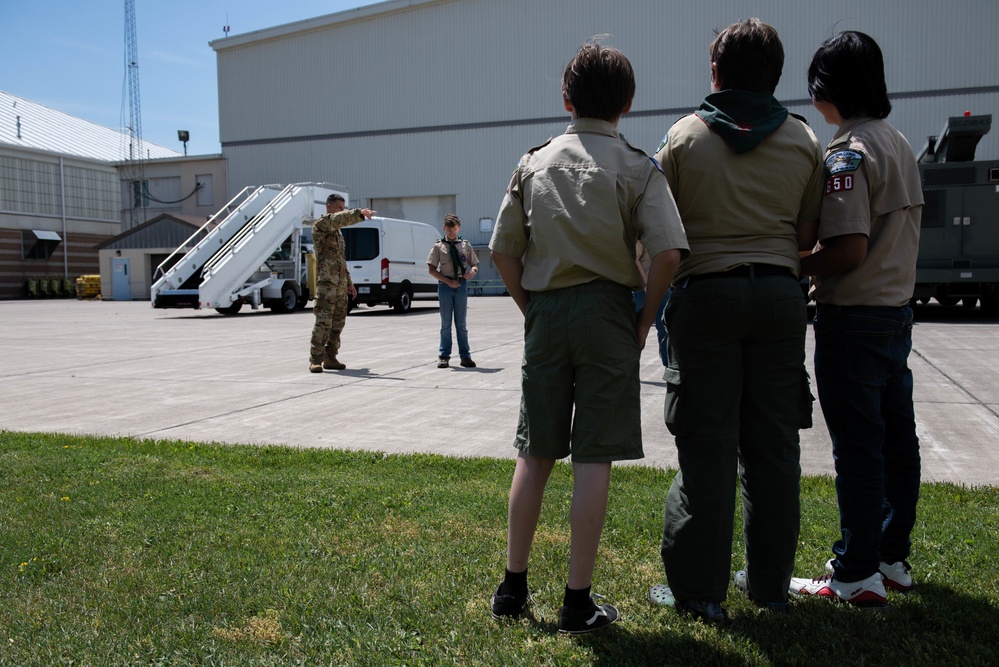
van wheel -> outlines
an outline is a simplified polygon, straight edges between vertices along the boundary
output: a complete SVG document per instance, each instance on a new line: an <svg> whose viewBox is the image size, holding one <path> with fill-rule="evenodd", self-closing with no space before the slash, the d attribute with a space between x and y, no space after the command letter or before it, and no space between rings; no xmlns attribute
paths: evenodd
<svg viewBox="0 0 999 667"><path fill-rule="evenodd" d="M404 288L400 293L399 297L393 305L394 309L397 313L406 313L411 309L412 303L412 295L408 288Z"/></svg>

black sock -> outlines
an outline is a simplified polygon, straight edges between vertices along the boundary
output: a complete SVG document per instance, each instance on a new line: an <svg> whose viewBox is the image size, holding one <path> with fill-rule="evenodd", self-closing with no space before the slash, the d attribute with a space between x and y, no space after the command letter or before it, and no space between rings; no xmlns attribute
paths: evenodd
<svg viewBox="0 0 999 667"><path fill-rule="evenodd" d="M527 572L526 568L523 572L516 573L506 569L505 572L505 578L501 587L501 594L506 595L511 595L515 597L526 597L528 593L527 578Z"/></svg>
<svg viewBox="0 0 999 667"><path fill-rule="evenodd" d="M566 585L564 597L564 606L577 609L590 609L594 604L590 597L591 587L589 586L583 589L571 589Z"/></svg>

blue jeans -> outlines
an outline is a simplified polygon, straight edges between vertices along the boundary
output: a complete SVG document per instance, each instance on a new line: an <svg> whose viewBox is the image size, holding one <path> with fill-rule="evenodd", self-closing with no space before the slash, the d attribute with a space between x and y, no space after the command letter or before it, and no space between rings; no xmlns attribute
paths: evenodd
<svg viewBox="0 0 999 667"><path fill-rule="evenodd" d="M858 581L876 573L881 561L891 563L907 559L910 552L910 535L915 522L920 480L920 459L913 407L913 379L907 361L911 349L912 313L911 307L844 307L818 304L814 321L816 382L823 414L832 440L840 518L841 538L833 544L835 577L842 581Z"/></svg>
<svg viewBox="0 0 999 667"><path fill-rule="evenodd" d="M467 359L471 357L469 348L466 323L467 313L467 282L462 279L458 288L452 288L443 283L439 283L438 288L441 322L439 356L445 358L450 358L452 349L452 318L457 332L459 354L461 359Z"/></svg>

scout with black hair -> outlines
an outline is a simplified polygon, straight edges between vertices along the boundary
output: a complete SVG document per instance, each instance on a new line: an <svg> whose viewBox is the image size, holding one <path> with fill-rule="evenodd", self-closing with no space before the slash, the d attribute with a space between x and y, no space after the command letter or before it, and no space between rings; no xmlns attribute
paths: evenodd
<svg viewBox="0 0 999 667"><path fill-rule="evenodd" d="M913 407L913 376L906 362L912 345L913 314L909 304L914 288L923 200L918 164L906 139L884 119L890 112L882 52L873 38L861 32L845 31L821 44L808 69L808 87L814 105L837 131L826 149L824 190L816 251L801 260L803 273L814 276L812 294L817 303L814 321L816 382L823 414L832 440L841 536L834 544L824 577L792 580L793 593L824 596L862 606L885 606L888 588L905 591L913 587L908 560L920 486L920 454Z"/></svg>

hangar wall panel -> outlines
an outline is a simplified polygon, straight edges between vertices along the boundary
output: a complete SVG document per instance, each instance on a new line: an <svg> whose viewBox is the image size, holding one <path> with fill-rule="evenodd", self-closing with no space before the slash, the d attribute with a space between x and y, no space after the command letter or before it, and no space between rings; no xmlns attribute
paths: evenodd
<svg viewBox="0 0 999 667"><path fill-rule="evenodd" d="M638 89L632 112L619 126L630 142L651 153L672 122L698 105L709 89L707 48L714 32L741 18L756 16L778 27L786 53L784 75L775 95L808 119L823 144L833 135L807 100L805 73L812 53L822 40L844 29L859 29L876 37L885 53L889 90L895 97L891 121L907 136L915 151L952 116L963 112L992 113L999 126L999 53L994 47L999 5L995 0L914 0L904 3L874 3L867 1L704 0L698 3L628 0L611 3L582 0L444 0L382 3L383 12L354 19L350 11L310 21L308 31L277 27L257 41L236 37L212 43L218 53L221 141L229 166L229 194L249 184L325 180L348 185L355 203L381 198L456 196L457 214L467 221L494 216L511 171L524 150L563 130L568 121L559 94L561 71L580 43L590 36L609 32L608 43L623 49L635 66ZM978 158L999 158L999 127L979 145ZM462 228L473 243L485 242L475 224Z"/></svg>

